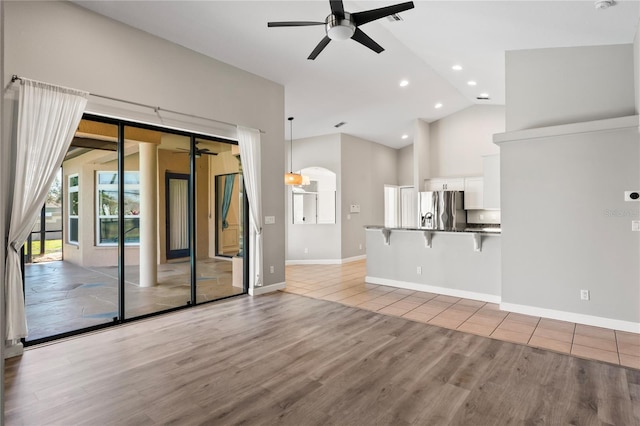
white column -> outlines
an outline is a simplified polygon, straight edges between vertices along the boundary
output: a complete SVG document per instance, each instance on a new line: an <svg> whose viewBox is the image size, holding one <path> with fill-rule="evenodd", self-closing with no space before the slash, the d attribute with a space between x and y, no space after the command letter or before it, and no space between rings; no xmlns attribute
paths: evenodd
<svg viewBox="0 0 640 426"><path fill-rule="evenodd" d="M430 178L430 124L420 119L416 119L414 126L413 151L413 166L414 186L417 192L425 191L424 184L424 180Z"/></svg>
<svg viewBox="0 0 640 426"><path fill-rule="evenodd" d="M139 155L140 179L140 287L151 287L157 285L157 260L158 256L157 251L157 145L153 143L140 143Z"/></svg>

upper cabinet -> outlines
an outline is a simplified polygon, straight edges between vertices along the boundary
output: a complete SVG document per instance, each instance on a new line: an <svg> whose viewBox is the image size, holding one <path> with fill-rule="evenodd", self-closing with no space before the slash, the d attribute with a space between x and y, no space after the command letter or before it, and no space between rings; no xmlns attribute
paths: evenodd
<svg viewBox="0 0 640 426"><path fill-rule="evenodd" d="M483 195L484 191L483 178L481 177L470 177L464 179L464 210L479 210L483 209L484 196Z"/></svg>
<svg viewBox="0 0 640 426"><path fill-rule="evenodd" d="M464 178L436 178L434 179L426 179L424 182L425 191L464 191Z"/></svg>
<svg viewBox="0 0 640 426"><path fill-rule="evenodd" d="M489 210L496 209L500 209L500 154L488 155L483 157L484 189L483 208Z"/></svg>

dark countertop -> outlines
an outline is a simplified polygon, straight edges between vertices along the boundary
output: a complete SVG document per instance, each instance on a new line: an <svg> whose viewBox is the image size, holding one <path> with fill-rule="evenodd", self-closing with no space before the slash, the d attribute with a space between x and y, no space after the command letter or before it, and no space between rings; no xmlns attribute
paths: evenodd
<svg viewBox="0 0 640 426"><path fill-rule="evenodd" d="M427 231L437 233L478 233L490 235L501 235L501 229L499 226L491 225L469 226L461 230L439 230L422 228L414 227L398 227L388 228L383 226L377 225L368 225L364 228L368 230L384 229L388 229L392 231Z"/></svg>

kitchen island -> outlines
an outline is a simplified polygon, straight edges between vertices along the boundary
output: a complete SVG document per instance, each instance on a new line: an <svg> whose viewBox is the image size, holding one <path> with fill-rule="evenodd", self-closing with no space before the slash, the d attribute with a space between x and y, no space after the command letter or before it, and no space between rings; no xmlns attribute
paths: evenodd
<svg viewBox="0 0 640 426"><path fill-rule="evenodd" d="M444 231L413 228L387 228L379 226L366 226L367 277L365 282L370 283L497 303L501 300L501 242L500 233L481 228L462 231Z"/></svg>

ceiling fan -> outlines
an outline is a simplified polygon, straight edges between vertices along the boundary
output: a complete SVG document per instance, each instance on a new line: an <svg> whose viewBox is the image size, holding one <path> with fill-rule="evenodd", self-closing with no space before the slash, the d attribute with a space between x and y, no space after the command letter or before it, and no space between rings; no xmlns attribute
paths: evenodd
<svg viewBox="0 0 640 426"><path fill-rule="evenodd" d="M369 48L377 53L381 53L384 49L377 43L362 31L358 27L369 22L404 11L414 8L413 2L407 2L385 7L354 13L345 12L342 0L330 0L331 14L327 16L324 22L312 21L268 22L268 27L291 27L304 26L325 25L326 35L315 48L307 59L314 60L324 48L328 45L331 40L346 40L350 38Z"/></svg>
<svg viewBox="0 0 640 426"><path fill-rule="evenodd" d="M212 152L207 148L198 149L197 146L195 152L196 158L198 158L202 155L208 155L217 156L218 154L219 153ZM190 153L190 149L179 148L175 148L179 151L174 152L174 154L185 154Z"/></svg>

